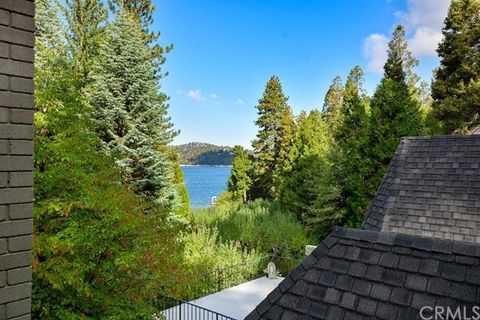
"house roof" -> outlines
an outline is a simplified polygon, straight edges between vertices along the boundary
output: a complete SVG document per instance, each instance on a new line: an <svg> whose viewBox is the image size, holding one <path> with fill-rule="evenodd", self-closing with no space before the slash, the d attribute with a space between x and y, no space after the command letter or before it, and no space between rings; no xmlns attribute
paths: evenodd
<svg viewBox="0 0 480 320"><path fill-rule="evenodd" d="M475 244L448 240L433 239L420 236L341 228L337 227L303 262L300 266L290 273L246 319L321 319L336 320L356 319L360 320L373 319L401 320L418 318L420 309L424 306L459 306L472 307L480 301L480 246ZM429 315L427 309L425 315Z"/></svg>
<svg viewBox="0 0 480 320"><path fill-rule="evenodd" d="M380 231L421 235L429 237L480 243L480 135L461 136L416 137L403 139L396 152L373 201L363 225L364 229Z"/></svg>
<svg viewBox="0 0 480 320"><path fill-rule="evenodd" d="M268 319L272 320L305 319L351 320L384 319L388 320L419 319L421 307L464 307L468 314L480 301L480 135L465 136L447 136L407 138L403 139L378 190L361 230L337 228L293 271L279 285L246 319Z"/></svg>

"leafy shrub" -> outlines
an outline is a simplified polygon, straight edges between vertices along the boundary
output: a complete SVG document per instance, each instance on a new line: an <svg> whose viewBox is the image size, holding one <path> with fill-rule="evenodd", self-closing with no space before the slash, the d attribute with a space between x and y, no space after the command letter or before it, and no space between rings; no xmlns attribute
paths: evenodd
<svg viewBox="0 0 480 320"><path fill-rule="evenodd" d="M296 218L294 214L283 209L276 203L257 200L243 205L221 205L206 209L197 209L193 211L193 219L198 225L202 226L216 227L220 238L224 241L238 241L242 248L249 249L254 249L265 255L273 254L279 256L302 257L304 253L304 245L311 244L313 240L307 237L303 226Z"/></svg>

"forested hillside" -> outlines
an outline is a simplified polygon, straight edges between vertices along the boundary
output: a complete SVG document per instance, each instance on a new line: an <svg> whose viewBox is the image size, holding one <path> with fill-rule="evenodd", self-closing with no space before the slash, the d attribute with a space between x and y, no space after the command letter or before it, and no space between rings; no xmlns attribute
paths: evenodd
<svg viewBox="0 0 480 320"><path fill-rule="evenodd" d="M224 146L219 146L211 144L198 142L194 142L190 143L184 144L177 146L180 157L180 163L186 165L232 165L233 159L233 148Z"/></svg>

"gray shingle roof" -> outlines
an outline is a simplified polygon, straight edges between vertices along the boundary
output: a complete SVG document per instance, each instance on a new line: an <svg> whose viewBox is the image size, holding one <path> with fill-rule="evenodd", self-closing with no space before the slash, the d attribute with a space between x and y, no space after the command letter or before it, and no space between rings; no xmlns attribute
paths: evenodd
<svg viewBox="0 0 480 320"><path fill-rule="evenodd" d="M363 226L363 230L337 228L292 272L282 282L246 319L267 319L274 320L305 319L352 320L383 319L387 320L420 319L419 310L424 306L461 307L471 314L472 307L480 303L480 135L463 136L416 137L403 139L378 190Z"/></svg>
<svg viewBox="0 0 480 320"><path fill-rule="evenodd" d="M364 229L391 232L413 234L442 239L447 239L480 243L480 135L468 136L444 136L407 138L403 139L378 190L363 226Z"/></svg>
<svg viewBox="0 0 480 320"><path fill-rule="evenodd" d="M364 320L371 319L402 320L419 318L419 310L424 306L465 307L469 310L480 301L480 247L476 244L447 240L434 239L418 236L339 228L335 228L333 232L323 241L303 263L286 277L281 283L246 319L250 320L257 319L283 320L294 319L315 319L342 320L353 319Z"/></svg>

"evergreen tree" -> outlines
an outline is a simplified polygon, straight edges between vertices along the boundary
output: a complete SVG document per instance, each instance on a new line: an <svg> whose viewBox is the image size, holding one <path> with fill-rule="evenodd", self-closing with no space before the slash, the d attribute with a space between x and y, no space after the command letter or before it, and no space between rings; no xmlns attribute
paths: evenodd
<svg viewBox="0 0 480 320"><path fill-rule="evenodd" d="M340 110L342 105L344 90L344 88L341 77L336 76L333 80L325 96L323 110L325 120L330 127L335 131L338 125Z"/></svg>
<svg viewBox="0 0 480 320"><path fill-rule="evenodd" d="M346 82L343 101L339 118L340 123L335 134L336 145L338 152L338 163L335 175L337 182L341 187L340 207L346 207L343 220L347 225L356 226L363 220L363 215L368 205L369 199L364 193L364 180L365 176L368 171L368 159L366 154L368 129L367 100L364 92L362 88L363 80L363 72L360 67L356 66L351 71Z"/></svg>
<svg viewBox="0 0 480 320"><path fill-rule="evenodd" d="M298 119L297 131L287 160L284 167L284 176L279 193L279 198L282 206L297 214L298 219L303 222L311 233L320 238L331 225L331 218L325 210L328 202L325 197L323 202L319 199L327 193L333 192L330 174L333 168L333 163L329 161L330 148L332 144L332 136L329 131L329 127L319 111L315 110L307 114L301 113Z"/></svg>
<svg viewBox="0 0 480 320"><path fill-rule="evenodd" d="M234 154L233 164L231 171L231 175L228 180L228 191L232 193L234 199L241 199L245 203L248 199L248 193L252 184L252 178L253 160L251 155L240 145L236 145L233 150Z"/></svg>
<svg viewBox="0 0 480 320"><path fill-rule="evenodd" d="M108 0L109 5L112 12L118 12L118 10L125 10L131 13L139 22L144 32L143 36L146 44L150 46L150 57L155 63L158 69L165 61L165 54L171 51L173 47L173 45L166 46L164 47L157 43L160 36L160 32L154 32L149 29L153 24L153 14L155 11L155 7L151 0ZM159 79L168 74L166 73L163 74L158 71L157 76Z"/></svg>
<svg viewBox="0 0 480 320"><path fill-rule="evenodd" d="M102 59L98 64L95 80L95 91L92 98L95 109L95 117L98 121L98 131L101 138L119 159L118 163L124 170L127 180L133 184L137 193L144 195L154 204L169 208L174 207L176 198L175 189L172 183L174 179L173 164L170 160L166 147L178 133L172 129L172 125L167 115L168 106L166 103L167 97L159 91L157 80L155 76L155 65L148 59L149 51L142 38L142 31L138 22L129 12L124 10L119 13L107 31L107 40L102 47Z"/></svg>
<svg viewBox="0 0 480 320"><path fill-rule="evenodd" d="M260 128L256 138L252 143L255 155L257 158L255 168L255 182L252 191L252 196L255 198L274 199L276 193L275 187L280 184L281 176L281 171L290 149L293 138L294 130L294 122L292 112L288 103L288 98L284 93L279 78L273 75L268 82L262 97L259 101L257 108L259 116L255 124Z"/></svg>
<svg viewBox="0 0 480 320"><path fill-rule="evenodd" d="M480 0L453 0L450 6L443 30L443 38L437 50L440 58L440 66L434 71L434 80L432 85L433 107L434 114L441 124L443 133L451 133L456 130L464 132L480 123L480 53L479 49L480 37Z"/></svg>
<svg viewBox="0 0 480 320"><path fill-rule="evenodd" d="M66 5L64 10L69 32L66 33L66 38L69 50L69 54L73 62L75 75L71 75L79 79L78 84L84 90L91 82L92 69L98 59L100 47L104 37L105 26L107 19L107 13L102 1L96 0L65 0Z"/></svg>
<svg viewBox="0 0 480 320"><path fill-rule="evenodd" d="M409 88L407 81L404 60L406 55L407 47L405 39L405 32L403 26L397 26L393 34L393 39L389 42L388 51L388 57L384 69L384 76L376 90L371 102L371 113L369 145L369 157L372 161L370 177L366 182L365 187L368 193L372 198L375 191L402 137L419 135L422 131L422 125L419 102Z"/></svg>

